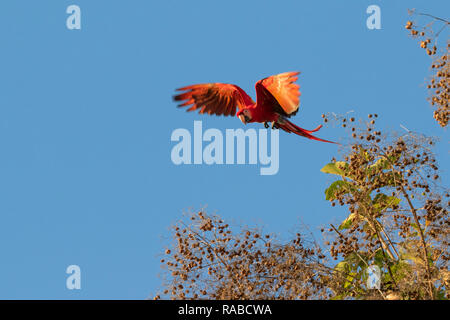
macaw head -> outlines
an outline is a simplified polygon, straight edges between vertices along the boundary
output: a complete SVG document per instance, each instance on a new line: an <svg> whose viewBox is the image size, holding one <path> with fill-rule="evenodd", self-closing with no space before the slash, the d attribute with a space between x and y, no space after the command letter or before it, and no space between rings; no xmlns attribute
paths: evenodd
<svg viewBox="0 0 450 320"><path fill-rule="evenodd" d="M237 112L237 115L241 121L245 124L252 122L252 115L250 109L246 108L243 108Z"/></svg>

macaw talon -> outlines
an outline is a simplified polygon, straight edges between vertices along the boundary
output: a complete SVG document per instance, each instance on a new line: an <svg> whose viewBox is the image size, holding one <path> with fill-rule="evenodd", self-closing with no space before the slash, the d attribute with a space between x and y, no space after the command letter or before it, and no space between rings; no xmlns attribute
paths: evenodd
<svg viewBox="0 0 450 320"><path fill-rule="evenodd" d="M266 129L270 127L269 126L268 122L264 122L264 126Z"/></svg>
<svg viewBox="0 0 450 320"><path fill-rule="evenodd" d="M277 129L278 129L278 126L275 120L274 122L273 120L272 125L272 130Z"/></svg>

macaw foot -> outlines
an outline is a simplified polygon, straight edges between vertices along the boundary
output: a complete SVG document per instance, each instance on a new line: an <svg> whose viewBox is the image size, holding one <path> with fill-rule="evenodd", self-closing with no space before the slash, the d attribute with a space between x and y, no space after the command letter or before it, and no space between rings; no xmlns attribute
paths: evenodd
<svg viewBox="0 0 450 320"><path fill-rule="evenodd" d="M273 121L272 124L272 130L277 129L278 129L278 126L276 121Z"/></svg>
<svg viewBox="0 0 450 320"><path fill-rule="evenodd" d="M266 129L270 127L269 126L268 122L264 122L264 126Z"/></svg>

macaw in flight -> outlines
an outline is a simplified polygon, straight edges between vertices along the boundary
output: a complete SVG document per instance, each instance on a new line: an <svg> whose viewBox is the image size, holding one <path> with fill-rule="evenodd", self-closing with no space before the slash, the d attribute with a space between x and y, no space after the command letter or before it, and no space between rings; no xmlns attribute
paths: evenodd
<svg viewBox="0 0 450 320"><path fill-rule="evenodd" d="M299 108L300 96L299 85L294 83L298 78L299 72L286 72L280 74L271 76L258 81L255 86L256 92L256 104L246 92L237 85L220 83L216 83L196 84L177 89L183 92L174 96L174 100L182 102L178 107L183 107L190 106L187 111L199 110L199 114L234 116L236 113L236 106L239 110L236 114L244 124L255 122L264 123L265 128L269 128L270 122L272 129L281 129L289 133L293 132L298 135L311 139L331 143L336 143L331 141L321 139L310 134L317 131L323 126L321 124L313 130L306 130L297 126L287 119L296 114Z"/></svg>

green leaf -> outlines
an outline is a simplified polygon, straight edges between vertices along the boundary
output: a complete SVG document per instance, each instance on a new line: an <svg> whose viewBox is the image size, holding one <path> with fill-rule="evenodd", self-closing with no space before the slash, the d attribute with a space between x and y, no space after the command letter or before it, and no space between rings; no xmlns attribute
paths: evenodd
<svg viewBox="0 0 450 320"><path fill-rule="evenodd" d="M369 168L374 169L386 169L387 167L388 161L384 158L379 158L375 163L369 166Z"/></svg>
<svg viewBox="0 0 450 320"><path fill-rule="evenodd" d="M352 270L356 270L358 268L364 268L366 267L367 259L366 255L364 253L360 252L358 254L355 252L353 252L346 256L345 261L347 261L350 265Z"/></svg>
<svg viewBox="0 0 450 320"><path fill-rule="evenodd" d="M397 161L398 156L390 156L387 158L383 156L384 157L380 157L375 163L368 167L375 169L388 169L391 167L391 163L395 163L396 159Z"/></svg>
<svg viewBox="0 0 450 320"><path fill-rule="evenodd" d="M347 278L344 284L344 289L346 289L352 285L352 281L354 279L351 277L347 277Z"/></svg>
<svg viewBox="0 0 450 320"><path fill-rule="evenodd" d="M342 274L347 274L345 273L349 272L349 265L347 261L341 261L335 266L334 270Z"/></svg>
<svg viewBox="0 0 450 320"><path fill-rule="evenodd" d="M354 280L355 280L355 276L358 274L355 272L349 272L346 278L346 280L344 284L344 289L346 289L352 285Z"/></svg>
<svg viewBox="0 0 450 320"><path fill-rule="evenodd" d="M360 153L363 157L364 155L365 160L369 161L369 155L367 151L363 148L360 148Z"/></svg>
<svg viewBox="0 0 450 320"><path fill-rule="evenodd" d="M351 213L341 224L338 229L340 230L344 229L348 229L353 223L355 221L356 215L355 213Z"/></svg>
<svg viewBox="0 0 450 320"><path fill-rule="evenodd" d="M376 252L374 258L374 263L380 267L380 269L383 268L385 264L389 265L392 261L387 254L383 254L383 251L380 247Z"/></svg>
<svg viewBox="0 0 450 320"><path fill-rule="evenodd" d="M336 199L336 193L342 191L343 189L347 193L355 189L354 188L349 182L347 182L342 180L338 180L334 182L325 190L326 201L327 200L332 200Z"/></svg>
<svg viewBox="0 0 450 320"><path fill-rule="evenodd" d="M372 202L374 209L376 209L379 213L387 208L391 208L399 204L401 200L401 199L398 198L393 196L388 196L382 193L378 193L374 198Z"/></svg>
<svg viewBox="0 0 450 320"><path fill-rule="evenodd" d="M340 161L333 163L329 163L322 168L321 171L325 173L333 174L343 176L345 176L345 171L348 167L349 166L348 163L341 161Z"/></svg>

